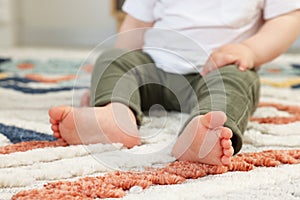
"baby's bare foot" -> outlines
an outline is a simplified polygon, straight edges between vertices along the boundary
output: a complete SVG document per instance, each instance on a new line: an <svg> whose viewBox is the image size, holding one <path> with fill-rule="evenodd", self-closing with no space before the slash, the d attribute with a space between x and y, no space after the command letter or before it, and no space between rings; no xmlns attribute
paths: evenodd
<svg viewBox="0 0 300 200"><path fill-rule="evenodd" d="M173 148L172 154L179 160L186 160L196 162L200 162L205 164L218 165L229 165L232 156L234 152L230 138L232 137L232 131L228 128L223 126L226 121L226 115L222 112L217 111L213 111L204 115L198 116L192 119L182 132Z"/></svg>
<svg viewBox="0 0 300 200"><path fill-rule="evenodd" d="M68 144L81 144L104 143L122 143L127 147L131 147L140 144L140 139L134 116L131 110L123 104L117 103L113 103L104 107L82 108L76 108L65 106L60 106L52 108L49 111L50 121L52 130L55 137L64 139Z"/></svg>

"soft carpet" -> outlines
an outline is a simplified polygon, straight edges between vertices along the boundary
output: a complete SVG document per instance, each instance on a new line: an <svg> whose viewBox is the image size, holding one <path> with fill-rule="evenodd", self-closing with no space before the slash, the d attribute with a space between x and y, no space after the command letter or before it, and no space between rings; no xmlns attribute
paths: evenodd
<svg viewBox="0 0 300 200"><path fill-rule="evenodd" d="M81 178L89 177L104 176L117 170L144 170L150 167L163 167L175 160L170 153L171 147L187 115L153 110L145 119L140 131L143 138L143 145L130 149L123 148L121 144L105 145L101 144L70 146L55 141L51 134L47 112L50 107L57 105L78 105L80 97L87 88L89 77L89 65L85 61L86 53L74 53L67 57L62 56L58 53L43 51L43 59L32 51L27 52L25 57L20 58L19 53L13 52L4 56L11 56L13 60L0 64L0 149L0 199L9 199L20 191L43 188L44 184L65 180L76 181ZM261 72L262 80L264 84L261 90L261 106L257 110L248 126L245 136L242 152L259 152L270 149L300 149L300 120L298 120L300 103L300 90L298 89L300 73L297 63L300 63L300 55L285 55L265 66ZM124 199L269 199L300 199L300 164L291 165L285 164L274 167L257 167L248 172L229 172L217 175L211 175L196 179L189 179L180 184L170 185L153 185L144 190L139 187L132 187L127 190ZM79 196L74 195L74 199L85 199ZM55 54L55 58L50 58L50 54ZM69 53L60 51L63 56ZM6 146L14 144L20 146Z"/></svg>

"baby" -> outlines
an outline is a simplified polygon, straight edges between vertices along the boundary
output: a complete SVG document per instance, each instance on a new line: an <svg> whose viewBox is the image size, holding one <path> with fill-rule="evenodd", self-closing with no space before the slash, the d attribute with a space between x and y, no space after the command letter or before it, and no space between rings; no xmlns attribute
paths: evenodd
<svg viewBox="0 0 300 200"><path fill-rule="evenodd" d="M221 0L204 1L194 0L127 0L122 9L128 14L120 30L120 36L116 43L116 48L107 50L100 55L94 67L91 84L90 95L85 97L84 101L90 99L90 107L76 108L65 106L54 107L49 110L50 120L55 137L63 139L70 144L111 143L121 143L130 148L141 144L138 127L141 123L143 112L148 110L154 105L159 104L167 110L172 110L190 113L190 117L183 128L172 150L173 155L179 160L186 160L215 165L229 165L231 157L242 148L242 135L246 128L249 118L256 108L259 97L259 78L255 70L265 63L270 61L286 51L297 38L300 33L300 0L257 0L247 1L233 0L229 1Z"/></svg>

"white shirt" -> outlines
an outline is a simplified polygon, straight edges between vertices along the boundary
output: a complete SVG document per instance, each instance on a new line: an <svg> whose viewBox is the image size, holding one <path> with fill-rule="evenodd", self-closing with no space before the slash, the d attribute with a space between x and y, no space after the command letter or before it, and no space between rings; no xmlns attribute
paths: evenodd
<svg viewBox="0 0 300 200"><path fill-rule="evenodd" d="M158 67L167 72L183 74L194 73L201 70L201 66L205 63L212 51L221 46L230 43L238 43L248 38L257 32L265 20L273 18L300 8L300 0L248 0L244 1L240 0L126 0L123 10L135 18L145 22L154 22L153 29L148 30L144 36L144 44L143 51L149 54L153 59Z"/></svg>

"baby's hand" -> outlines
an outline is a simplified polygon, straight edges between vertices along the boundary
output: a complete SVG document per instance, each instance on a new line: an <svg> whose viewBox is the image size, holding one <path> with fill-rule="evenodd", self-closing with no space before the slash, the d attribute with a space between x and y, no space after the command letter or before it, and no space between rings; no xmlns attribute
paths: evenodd
<svg viewBox="0 0 300 200"><path fill-rule="evenodd" d="M221 47L215 50L210 56L208 60L204 66L201 75L204 76L210 72L218 68L223 67L230 64L236 64L241 71L244 71L248 69L252 69L254 67L255 61L255 56L252 50L247 46L243 44L229 44Z"/></svg>

